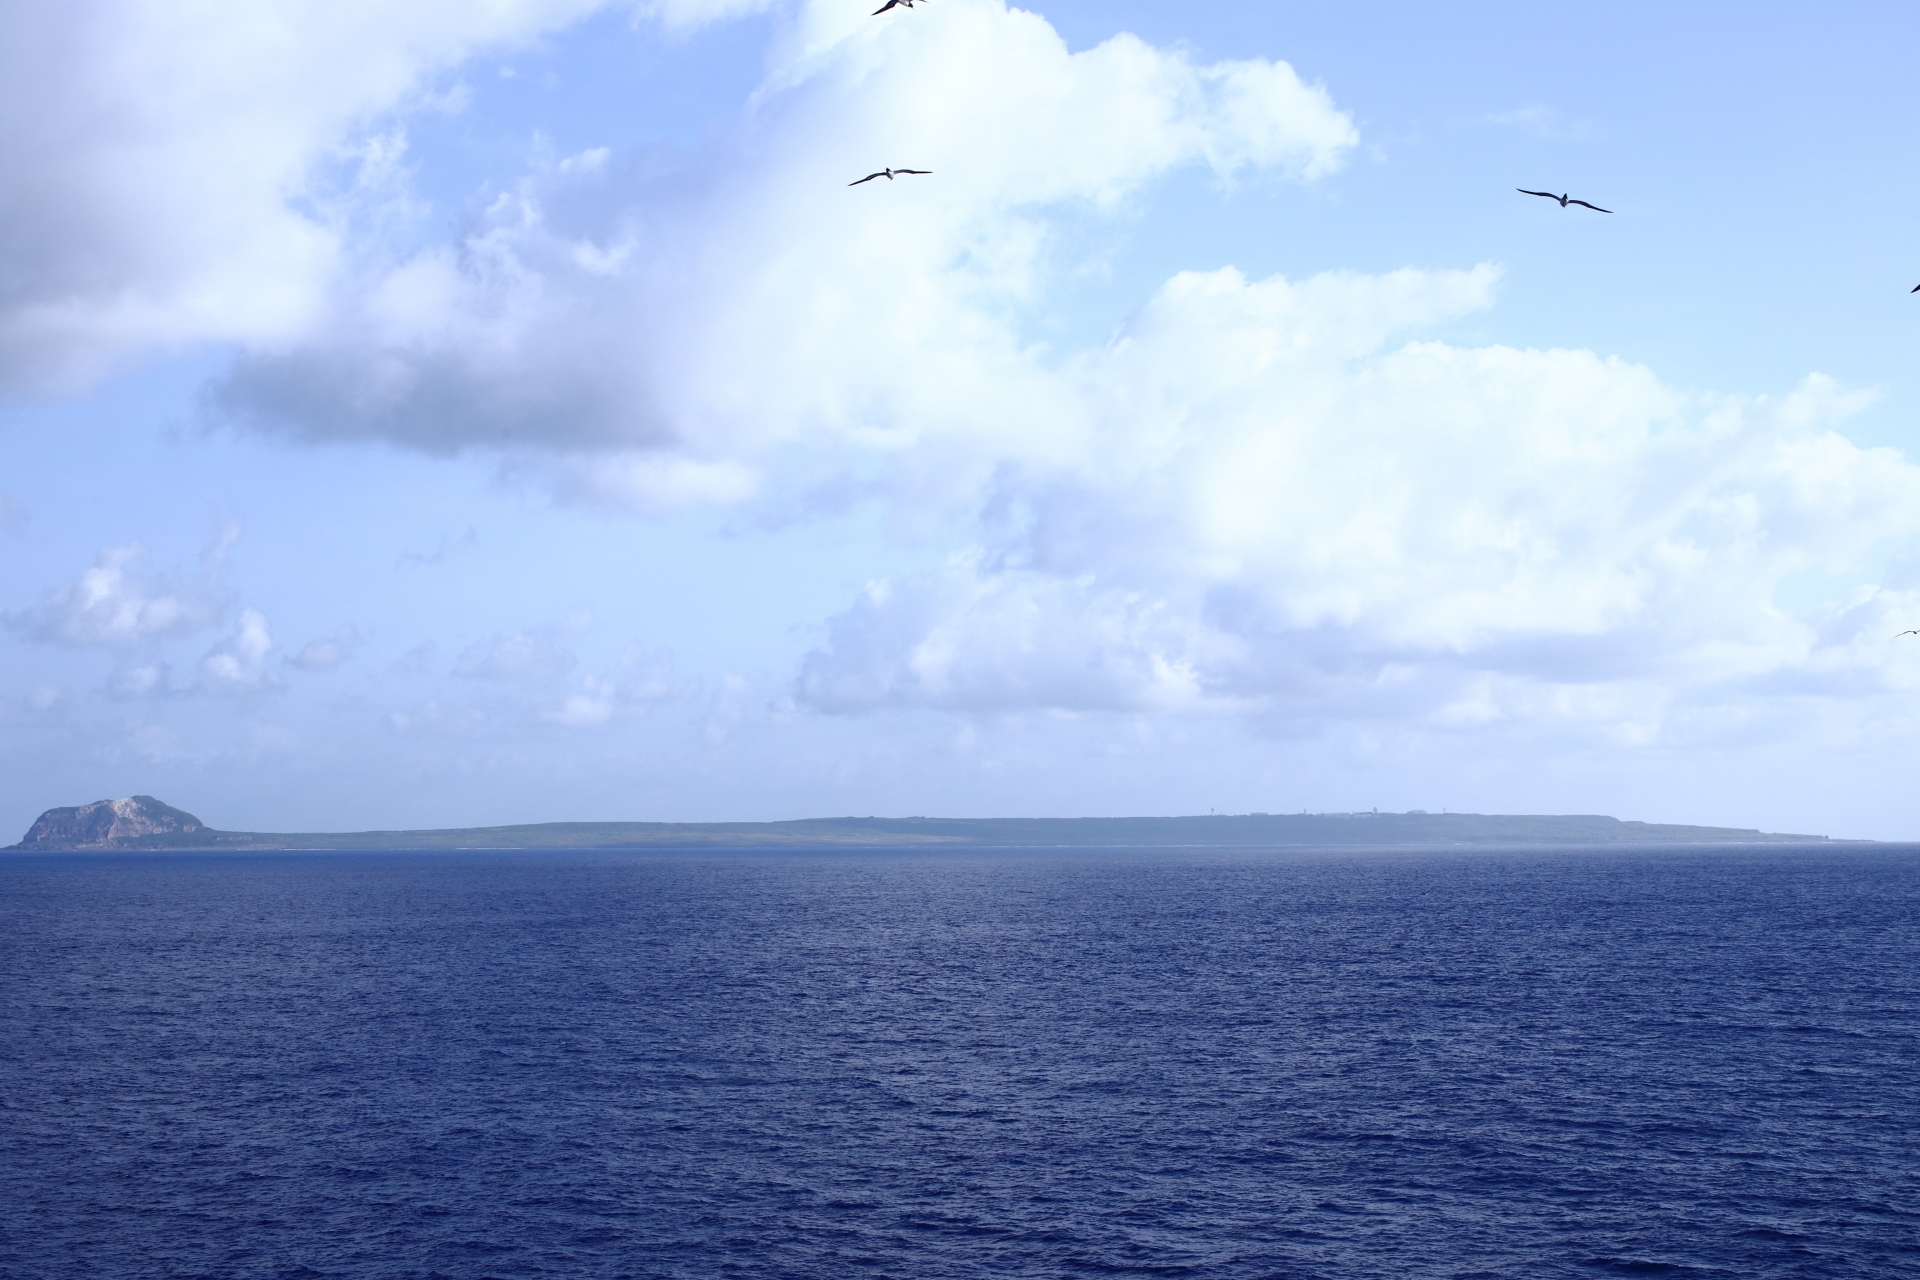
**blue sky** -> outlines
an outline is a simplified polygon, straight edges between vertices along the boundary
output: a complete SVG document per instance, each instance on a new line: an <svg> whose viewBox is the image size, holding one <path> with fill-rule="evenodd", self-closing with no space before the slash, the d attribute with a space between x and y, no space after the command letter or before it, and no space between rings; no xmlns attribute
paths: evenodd
<svg viewBox="0 0 1920 1280"><path fill-rule="evenodd" d="M1091 814L1370 808L1584 813L1912 838L1919 647L1920 507L1913 350L1920 326L1911 9L1666 6L1183 5L932 0L876 18L841 0L154 6L100 1L0 15L0 460L0 832L49 806L146 791L228 828L339 829L593 818L729 819L841 814ZM1602 216L1518 195L1515 186L1567 191L1616 211ZM932 177L844 185L883 164L934 169Z"/></svg>

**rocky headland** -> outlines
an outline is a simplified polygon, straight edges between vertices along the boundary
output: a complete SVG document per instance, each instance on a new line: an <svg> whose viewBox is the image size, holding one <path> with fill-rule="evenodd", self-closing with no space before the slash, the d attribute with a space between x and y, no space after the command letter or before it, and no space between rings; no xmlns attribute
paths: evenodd
<svg viewBox="0 0 1920 1280"><path fill-rule="evenodd" d="M165 804L150 796L143 795L47 810L32 825L16 849L45 848L85 849L90 848L106 849L127 847L159 837L190 837L207 829L197 817Z"/></svg>

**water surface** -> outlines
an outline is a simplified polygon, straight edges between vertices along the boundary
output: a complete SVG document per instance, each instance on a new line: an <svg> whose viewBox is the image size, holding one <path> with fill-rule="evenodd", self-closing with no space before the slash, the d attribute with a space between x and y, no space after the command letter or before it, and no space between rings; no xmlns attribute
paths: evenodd
<svg viewBox="0 0 1920 1280"><path fill-rule="evenodd" d="M499 854L34 856L0 862L0 1274L12 1277L986 1277L1121 1275L1262 1277L1891 1276L1920 1271L1920 849L1779 848L1566 853L1022 852L983 854Z"/></svg>

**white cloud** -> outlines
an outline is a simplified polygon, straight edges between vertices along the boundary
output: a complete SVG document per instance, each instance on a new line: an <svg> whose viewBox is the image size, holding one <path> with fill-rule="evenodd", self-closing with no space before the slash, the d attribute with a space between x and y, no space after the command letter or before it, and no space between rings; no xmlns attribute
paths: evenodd
<svg viewBox="0 0 1920 1280"><path fill-rule="evenodd" d="M586 618L578 617L557 625L533 630L495 636L468 646L454 662L453 673L469 679L495 681L529 681L548 680L562 676L574 667L576 658L569 641L588 625Z"/></svg>
<svg viewBox="0 0 1920 1280"><path fill-rule="evenodd" d="M669 454L625 451L608 454L575 454L558 458L519 458L508 464L507 473L525 475L550 487L556 498L567 504L653 513L700 505L737 506L757 495L760 477L749 465L731 460L705 462Z"/></svg>
<svg viewBox="0 0 1920 1280"><path fill-rule="evenodd" d="M1075 257L1066 220L1117 211L1179 166L1311 180L1336 168L1357 140L1350 119L1282 62L1204 64L1124 35L1074 55L1042 19L989 0L950 0L887 23L823 2L804 6L778 41L765 82L731 132L683 168L593 150L562 160L501 194L454 245L422 253L339 306L321 338L254 352L215 393L218 405L255 425L315 438L377 437L432 451L494 449L566 500L658 510L686 503L793 505L805 492L860 492L932 524L979 512L975 545L934 575L877 585L837 620L799 675L796 698L818 710L1159 711L1250 716L1274 727L1366 718L1433 726L1529 724L1636 741L1725 729L1717 708L1805 696L1764 690L1906 688L1908 657L1834 635L1907 605L1902 590L1873 584L1872 560L1920 533L1920 475L1894 452L1857 449L1834 429L1859 401L1817 377L1782 400L1688 397L1646 369L1582 352L1460 347L1419 339L1436 324L1492 304L1497 268L1248 281L1231 268L1178 274L1100 350L1039 349L1022 327ZM555 679L568 668L529 633L462 656L464 674ZM1839 576L1865 592L1841 606L1787 607L1782 584L1809 572ZM612 704L581 685L556 717L587 724ZM845 186L879 165L910 165L932 175Z"/></svg>
<svg viewBox="0 0 1920 1280"><path fill-rule="evenodd" d="M571 643L591 623L587 615L576 615L551 626L496 636L469 646L454 662L453 675L501 686L462 706L445 706L438 701L402 715L407 730L456 727L470 731L490 726L541 723L579 729L605 725L690 694L694 685L675 676L672 652L630 647L612 668L575 678L571 674L579 663Z"/></svg>
<svg viewBox="0 0 1920 1280"><path fill-rule="evenodd" d="M829 646L807 657L796 690L803 703L825 711L860 711L899 706L930 706L963 711L1000 711L1045 708L1082 711L1199 710L1205 698L1197 662L1217 640L1162 601L1129 589L1103 588L1091 579L1060 577L1002 565L989 568L975 555L960 558L942 572L904 583L871 583L858 604L833 621Z"/></svg>
<svg viewBox="0 0 1920 1280"><path fill-rule="evenodd" d="M1790 732L1804 711L1920 689L1920 647L1882 638L1920 620L1920 584L1875 567L1920 539L1920 473L1893 451L1859 449L1836 430L1860 399L1816 377L1787 397L1710 399L1675 391L1651 370L1579 351L1465 347L1426 340L1436 324L1493 303L1497 268L1249 281L1231 269L1178 274L1099 350L1043 350L1025 328L1078 257L1073 222L1120 212L1175 169L1205 165L1222 182L1313 180L1337 168L1357 140L1350 118L1282 62L1203 63L1124 35L1074 55L1042 19L991 0L940 0L881 22L846 4L804 3L780 32L764 86L703 153L682 165L591 149L500 187L457 239L384 267L349 262L350 221L393 190L403 151L388 112L476 48L521 39L593 7L558 1L480 6L309 6L207 34L202 10L141 10L139 23L12 16L74 46L78 89L32 81L60 121L95 120L55 164L50 126L25 128L14 150L34 179L10 238L0 369L84 370L142 344L225 336L248 350L209 401L238 421L309 439L380 439L431 452L489 449L569 502L659 510L696 503L777 508L825 491L880 497L908 522L979 518L968 548L931 575L874 585L829 627L794 689L815 710L1159 712L1245 716L1278 731L1335 720L1397 722L1440 733L1521 725L1626 744ZM411 727L508 719L588 728L649 704L646 677L576 675L570 631L548 628L490 637L452 664L498 705L400 712ZM8 624L25 636L76 644L126 644L213 624L220 600L147 573L130 548ZM265 619L207 656L232 690L269 685ZM681 28L767 7L755 0L658 0L644 11ZM322 190L315 159L335 153L367 181L359 194ZM906 164L932 175L846 186L873 167ZM287 661L313 668L344 651L317 640ZM434 651L422 646L395 668L424 672ZM72 111L73 95L98 93L102 113Z"/></svg>
<svg viewBox="0 0 1920 1280"><path fill-rule="evenodd" d="M1766 702L1920 692L1920 653L1889 644L1895 622L1920 612L1915 584L1875 573L1875 559L1920 537L1920 472L1893 450L1858 448L1835 429L1863 400L1816 376L1780 399L1699 401L1665 388L1649 370L1579 352L1390 343L1390 335L1487 302L1493 272L1246 281L1230 271L1177 276L1111 345L1070 371L1099 435L1078 456L1002 469L975 550L933 576L877 585L833 623L796 684L801 701L830 712L913 705L980 711L1032 708L1235 712L1278 724L1369 718L1439 726L1518 724L1645 742L1667 735L1753 732ZM1855 584L1840 597L1795 611L1775 599L1794 575L1813 572Z"/></svg>
<svg viewBox="0 0 1920 1280"><path fill-rule="evenodd" d="M70 0L0 8L0 162L8 176L7 214L0 253L0 385L46 390L82 384L128 353L204 340L288 339L312 320L347 259L351 213L361 202L388 203L365 183L391 171L396 139L376 126L380 116L421 96L431 78L485 48L509 46L578 19L602 0L409 0L293 0L275 5ZM353 174L342 185L329 168Z"/></svg>
<svg viewBox="0 0 1920 1280"><path fill-rule="evenodd" d="M102 551L94 568L83 573L78 581L49 591L37 608L0 615L11 630L30 640L79 646L123 646L197 631L216 625L226 605L225 594L218 586L214 571L224 550L224 542L211 551L199 574L185 577L151 572L146 550L137 544Z"/></svg>
<svg viewBox="0 0 1920 1280"><path fill-rule="evenodd" d="M287 664L302 670L317 672L334 670L348 660L361 644L364 638L355 626L347 624L337 628L332 634L309 641L298 651L285 659Z"/></svg>
<svg viewBox="0 0 1920 1280"><path fill-rule="evenodd" d="M498 195L455 244L420 253L361 292L341 296L323 332L308 340L258 346L211 395L216 410L259 426L311 438L384 438L436 453L486 447L547 478L564 499L657 509L689 502L738 503L762 494L762 478L860 469L847 456L957 451L977 466L1002 447L1045 449L1060 433L1087 429L1021 331L1021 311L1078 252L1060 219L1119 208L1178 167L1206 164L1224 178L1257 170L1308 180L1335 167L1356 139L1350 120L1282 62L1204 64L1124 35L1074 55L1042 19L989 0L951 0L899 22L871 22L843 5L809 4L783 38L763 89L711 151L677 167L594 149L562 160ZM932 176L847 186L881 164L933 169Z"/></svg>
<svg viewBox="0 0 1920 1280"><path fill-rule="evenodd" d="M267 7L217 3L158 4L143 0L75 0L0 8L0 163L9 175L7 220L0 236L0 387L52 393L82 387L132 355L199 342L298 343L383 250L378 241L394 218L418 221L425 209L407 193L405 112L458 110L465 93L441 79L480 53L515 49L608 7L628 8L676 31L784 7L769 0L407 0L299 0ZM1242 134L1208 143L1215 162L1231 167L1300 146L1292 136L1263 136L1264 111L1297 90L1254 64L1230 64L1198 72L1176 91L1208 98L1216 111L1241 118ZM925 21L891 32L857 24L862 15L817 3L803 14L789 65L811 65L828 30L867 45L924 34ZM588 274L619 265L618 245L571 244L568 258ZM433 287L428 271L390 281L386 301L404 307L411 288Z"/></svg>
<svg viewBox="0 0 1920 1280"><path fill-rule="evenodd" d="M691 686L673 675L674 658L670 651L630 648L613 670L582 680L578 688L565 694L558 705L540 713L540 719L575 728L591 728L672 700L689 692Z"/></svg>
<svg viewBox="0 0 1920 1280"><path fill-rule="evenodd" d="M148 658L121 665L108 679L107 691L110 697L119 700L133 700L167 696L172 691L169 664L158 659Z"/></svg>
<svg viewBox="0 0 1920 1280"><path fill-rule="evenodd" d="M279 679L268 663L273 644L265 617L255 609L246 609L241 612L234 634L208 652L202 660L198 690L212 694L245 697L276 691L281 687Z"/></svg>

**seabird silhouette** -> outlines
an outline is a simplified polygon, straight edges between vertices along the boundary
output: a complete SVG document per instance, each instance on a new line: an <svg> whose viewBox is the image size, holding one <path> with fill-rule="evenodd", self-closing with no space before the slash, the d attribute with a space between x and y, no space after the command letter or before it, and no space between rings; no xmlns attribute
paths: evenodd
<svg viewBox="0 0 1920 1280"><path fill-rule="evenodd" d="M1600 208L1582 200L1572 199L1566 194L1555 195L1549 192L1533 191L1525 189L1515 189L1522 193L1557 200L1561 207L1565 207L1570 204L1579 205L1598 212L1610 213L1613 211Z"/></svg>
<svg viewBox="0 0 1920 1280"><path fill-rule="evenodd" d="M858 185L880 177L885 177L890 180L900 174L929 174L933 171L924 171L908 169L896 169L888 168L874 173L848 184L849 186Z"/></svg>

